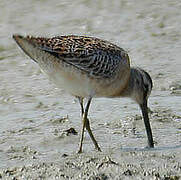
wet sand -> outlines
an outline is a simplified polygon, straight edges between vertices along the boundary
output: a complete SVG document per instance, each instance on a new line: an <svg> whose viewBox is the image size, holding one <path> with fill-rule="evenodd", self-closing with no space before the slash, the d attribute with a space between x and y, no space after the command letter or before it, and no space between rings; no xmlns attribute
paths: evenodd
<svg viewBox="0 0 181 180"><path fill-rule="evenodd" d="M91 179L135 179L176 180L181 179L181 65L181 53L180 49L181 45L181 2L168 0L146 1L137 0L133 2L127 1L103 1L99 2L85 1L28 1L4 1L0 1L0 16L0 63L0 179ZM50 36L68 34L80 34L94 36L111 41L128 51L131 58L131 65L141 67L148 71L153 78L154 86L149 102L150 111L150 118L155 144L155 149L145 149L147 139L139 108L136 104L128 99L94 99L91 105L90 114L91 127L102 149L102 153L96 151L87 133L85 135L82 154L76 154L81 129L80 110L78 103L75 99L62 90L58 89L48 81L45 75L41 73L38 66L27 57L17 46L12 38L12 33L30 34L35 35Z"/></svg>
<svg viewBox="0 0 181 180"><path fill-rule="evenodd" d="M166 136L156 137L155 142L156 147L153 149L149 149L141 147L134 148L137 146L135 143L139 143L139 139L143 138L135 132L135 128L129 129L130 133L137 137L131 137L137 141L131 146L125 146L125 142L121 148L116 144L111 143L109 148L103 148L103 152L98 152L92 149L94 148L83 148L86 149L82 154L76 154L74 150L78 147L75 146L70 149L65 150L65 153L57 152L45 160L42 160L42 156L47 156L43 154L30 146L22 146L18 148L16 146L12 146L6 151L11 161L17 161L19 165L15 165L0 169L0 177L3 179L94 179L136 179L153 179L176 180L180 179L181 171L181 145L173 144L168 143L173 140L180 142L180 136L181 125L175 134L168 133L170 137ZM181 116L176 116L167 110L159 110L151 113L151 120L155 126L156 125L164 126L170 124L170 128L176 128L177 122L181 120ZM126 129L119 131L115 128L116 122L113 124L106 125L106 127L112 129L112 136L116 136L121 134L125 138L127 133ZM68 141L78 135L75 133L64 131L59 134L59 138L60 142L64 138ZM132 120L140 122L142 120L137 116L132 118ZM65 122L66 118L61 120ZM58 137L58 131L56 135ZM83 145L87 147L87 144Z"/></svg>

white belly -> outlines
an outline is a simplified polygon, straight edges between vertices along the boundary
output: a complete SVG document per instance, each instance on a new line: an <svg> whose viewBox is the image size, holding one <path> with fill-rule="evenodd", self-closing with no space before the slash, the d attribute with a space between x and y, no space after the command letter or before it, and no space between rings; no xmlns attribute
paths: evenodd
<svg viewBox="0 0 181 180"><path fill-rule="evenodd" d="M60 68L51 68L49 69L41 67L41 68L43 71L48 77L58 88L62 89L71 94L75 96L84 97L88 97L92 96L92 98L95 94L94 88L92 85L91 81L86 74L84 74L72 68L71 67L67 69L65 67L64 69Z"/></svg>
<svg viewBox="0 0 181 180"><path fill-rule="evenodd" d="M61 89L62 89L71 94L75 96L84 97L113 97L118 93L125 87L125 83L127 82L126 78L120 79L119 77L110 78L106 78L90 77L87 73L82 71L71 65L69 65L59 60L55 60L55 62L52 58L51 61L47 61L47 56L46 59L42 59L42 61L39 61L40 68L47 74L49 79ZM128 72L125 76L126 77L127 77Z"/></svg>

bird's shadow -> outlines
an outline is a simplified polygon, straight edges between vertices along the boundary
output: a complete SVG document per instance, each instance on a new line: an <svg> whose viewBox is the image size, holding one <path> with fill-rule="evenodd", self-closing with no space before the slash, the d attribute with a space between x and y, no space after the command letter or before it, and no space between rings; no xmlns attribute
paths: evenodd
<svg viewBox="0 0 181 180"><path fill-rule="evenodd" d="M161 151L172 150L176 149L174 150L181 149L181 145L178 145L174 146L166 146L158 147L150 148L146 147L142 148L144 147L140 148L138 148L124 147L120 149L125 152L126 150L126 152L139 151L137 152L142 151L153 151L151 152L157 151Z"/></svg>

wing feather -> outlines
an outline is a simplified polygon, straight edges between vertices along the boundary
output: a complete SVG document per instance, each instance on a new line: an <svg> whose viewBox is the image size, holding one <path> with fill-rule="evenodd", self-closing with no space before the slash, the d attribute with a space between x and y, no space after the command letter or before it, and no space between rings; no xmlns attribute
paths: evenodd
<svg viewBox="0 0 181 180"><path fill-rule="evenodd" d="M97 38L81 36L76 36L70 35L72 36L61 36L50 38L36 38L28 36L27 38L39 48L44 51L47 52L61 60L81 70L86 72L91 75L98 76L106 78L112 77L116 72L117 68L122 64L127 63L129 58L126 52L121 48L107 41L101 40Z"/></svg>

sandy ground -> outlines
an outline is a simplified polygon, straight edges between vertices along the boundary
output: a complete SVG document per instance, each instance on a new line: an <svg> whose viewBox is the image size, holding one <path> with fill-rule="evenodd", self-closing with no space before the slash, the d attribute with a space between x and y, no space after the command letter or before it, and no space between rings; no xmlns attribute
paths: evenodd
<svg viewBox="0 0 181 180"><path fill-rule="evenodd" d="M9 1L1 0L0 5L0 123L0 179L14 180L39 179L88 179L92 180L121 179L134 179L175 180L181 179L181 50L181 10L181 1L165 0L148 1L136 0L132 2L128 0L98 1L79 0L75 1L59 1L55 0L49 1ZM46 77L41 73L37 65L23 54L12 39L13 33L49 36L67 34L79 34L95 36L115 43L128 51L131 58L131 65L142 67L151 74L154 84L153 91L149 100L150 118L155 144L155 149L146 149L146 138L145 129L139 109L132 101L125 99L94 99L91 105L90 115L91 127L102 149L102 153L94 150L92 143L86 132L82 154L76 154L78 145L81 126L79 109L77 101L63 91L58 89L48 81Z"/></svg>
<svg viewBox="0 0 181 180"><path fill-rule="evenodd" d="M54 158L52 157L44 161L41 160L42 152L36 150L29 146L22 146L18 148L12 145L8 150L7 153L11 161L21 162L18 166L16 165L0 169L0 179L89 179L93 180L119 179L147 179L178 180L181 176L181 145L168 144L168 142L172 140L180 142L181 138L181 126L178 126L178 131L166 138L160 137L155 138L155 143L156 147L154 149L140 148L134 148L136 145L124 147L118 147L117 145L111 144L109 149L102 147L103 152L98 152L92 148L86 149L87 144L84 144L84 152L81 154L77 154L74 149L70 154L70 149L65 153L57 152ZM150 114L151 120L154 125L164 126L168 123L171 129L178 125L177 121L181 121L181 117L174 114L167 110L162 110L158 109ZM135 127L128 129L132 132L128 133L125 128L122 132L118 131L118 128L113 127L120 125L119 121L113 124L106 124L107 128L114 129L112 135L116 135L129 134L131 133L135 135ZM56 132L59 138L59 140L64 139L68 141L78 135L76 132L69 129L68 131ZM132 117L130 121L141 123L141 117L137 115L136 117ZM160 144L164 144L166 146L160 146ZM166 140L166 142L161 142L162 140ZM65 119L63 119L64 123Z"/></svg>
<svg viewBox="0 0 181 180"><path fill-rule="evenodd" d="M25 166L10 168L5 169L1 174L2 179L89 179L93 180L120 179L151 179L178 180L180 177L181 169L180 158L180 154L178 151L174 151L174 149L172 153L166 151L162 152L158 150L153 152L147 151L141 151L119 152L119 157L114 157L114 152L94 153L78 155L73 155L67 156L63 158L59 157L59 163L52 162L48 163L44 162L36 164L32 164Z"/></svg>

